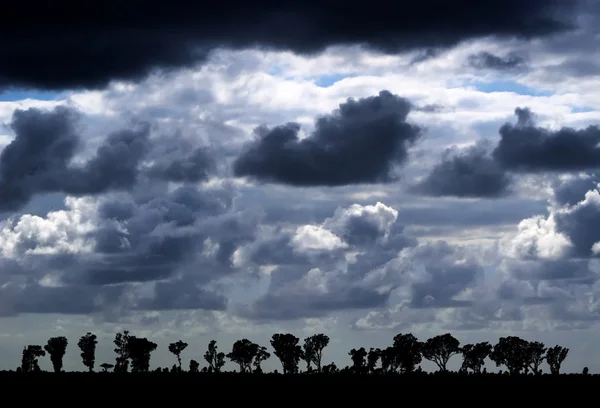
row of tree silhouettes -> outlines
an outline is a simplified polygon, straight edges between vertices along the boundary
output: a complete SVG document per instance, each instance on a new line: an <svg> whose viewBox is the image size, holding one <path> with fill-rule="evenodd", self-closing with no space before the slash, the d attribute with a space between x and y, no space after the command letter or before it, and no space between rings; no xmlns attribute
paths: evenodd
<svg viewBox="0 0 600 408"><path fill-rule="evenodd" d="M307 373L336 373L341 371L359 374L394 373L410 373L421 370L420 365L423 359L433 362L441 372L448 372L447 364L452 356L462 355L463 360L459 372L479 374L487 372L484 367L487 357L499 367L504 366L509 374L542 374L542 364L546 362L551 374L558 374L569 350L558 345L548 348L541 342L525 340L515 336L501 337L496 345L485 342L461 346L460 341L449 333L432 337L423 343L411 334L398 334L393 339L393 344L387 348L353 349L349 352L351 364L340 371L334 363L322 365L323 352L330 340L326 334L316 334L306 338L301 346L299 338L289 333L272 335L270 342L274 355L280 360L284 374L300 373L300 362L305 361ZM240 373L262 373L261 364L271 356L267 349L247 339L234 341L231 352L227 354L218 351L216 340L211 340L203 357L208 365L201 370L198 362L192 358L189 363L189 372L222 373L226 358L238 365ZM115 364L101 363L102 372L149 372L151 355L157 348L157 344L145 338L132 335L127 331L116 334L114 341L116 357ZM38 358L48 354L55 373L63 371L63 360L68 344L67 337L51 337L45 346L31 345L24 347L21 366L16 370L22 372L39 372ZM78 344L83 365L90 371L94 372L97 337L90 332L79 338ZM168 349L175 357L177 362L171 369L159 368L155 371L170 372L183 372L182 355L188 344L180 340L169 345Z"/></svg>

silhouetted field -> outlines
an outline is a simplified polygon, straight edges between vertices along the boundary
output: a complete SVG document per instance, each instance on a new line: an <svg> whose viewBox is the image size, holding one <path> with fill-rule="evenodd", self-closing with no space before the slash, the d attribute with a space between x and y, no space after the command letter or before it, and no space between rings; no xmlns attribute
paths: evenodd
<svg viewBox="0 0 600 408"><path fill-rule="evenodd" d="M501 386L511 384L536 385L600 385L600 375L567 374L555 375L548 374L536 375L481 374L441 373L416 373L408 375L395 374L373 375L360 375L349 373L323 374L290 374L286 375L270 373L260 374L248 374L229 372L215 374L207 373L159 373L155 372L141 373L101 373L71 372L53 373L49 372L25 373L3 370L0 374L0 384L5 386L9 384L16 386L47 385L76 387L80 386L109 387L123 385L152 385L173 387L179 385L205 387L227 387L231 389L248 385L257 386L267 386L276 391L278 386L296 386L301 389L313 386L342 385L354 387L421 385L493 385Z"/></svg>

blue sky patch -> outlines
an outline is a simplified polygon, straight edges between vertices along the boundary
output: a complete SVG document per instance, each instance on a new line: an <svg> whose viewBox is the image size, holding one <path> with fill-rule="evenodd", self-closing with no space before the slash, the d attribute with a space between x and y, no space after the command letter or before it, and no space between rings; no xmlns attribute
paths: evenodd
<svg viewBox="0 0 600 408"><path fill-rule="evenodd" d="M337 82L346 78L352 77L355 75L347 74L325 74L327 75L313 76L306 77L303 79L309 80L313 80L316 85L320 87L326 88L332 86ZM293 77L286 75L285 74L284 66L274 65L267 70L267 74L273 76L282 78L288 80L293 80Z"/></svg>
<svg viewBox="0 0 600 408"><path fill-rule="evenodd" d="M63 92L39 91L17 89L0 92L0 102L4 102L17 101L27 99L43 100L48 101L54 100L61 96Z"/></svg>
<svg viewBox="0 0 600 408"><path fill-rule="evenodd" d="M487 93L504 92L512 92L520 95L539 96L550 96L554 93L546 91L537 90L518 83L514 81L495 81L491 82L476 82L469 84L474 86L476 90Z"/></svg>
<svg viewBox="0 0 600 408"><path fill-rule="evenodd" d="M326 88L331 86L337 82L343 79L348 78L353 76L351 75L334 74L332 75L324 75L320 76L315 79L315 83L317 86Z"/></svg>
<svg viewBox="0 0 600 408"><path fill-rule="evenodd" d="M595 109L590 107L584 106L574 106L572 108L571 107L572 113L580 113L593 112L597 110Z"/></svg>

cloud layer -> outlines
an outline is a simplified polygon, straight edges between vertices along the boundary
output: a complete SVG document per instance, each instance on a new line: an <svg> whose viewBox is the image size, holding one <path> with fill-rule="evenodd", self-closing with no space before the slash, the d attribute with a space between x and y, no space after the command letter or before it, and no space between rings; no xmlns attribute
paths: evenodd
<svg viewBox="0 0 600 408"><path fill-rule="evenodd" d="M385 2L374 3L368 8L344 5L344 20L339 19L341 3L324 4L312 1L287 1L275 7L265 2L250 6L242 2L223 2L202 6L174 3L158 8L148 8L138 1L125 5L103 7L91 15L85 10L72 10L69 18L61 11L40 5L39 16L44 16L27 28L17 25L5 26L0 33L2 38L20 38L18 42L9 41L0 44L2 60L13 61L0 69L0 85L52 89L106 86L111 79L128 80L138 79L157 69L171 69L189 66L205 58L209 51L222 47L234 48L259 47L305 53L319 52L332 45L365 45L388 52L425 48L441 48L453 46L465 40L490 36L531 38L549 35L576 27L574 19L577 2L543 2L532 0L491 1L485 4L470 0L443 2L429 0L400 6ZM19 21L31 17L29 8L13 7L6 16L6 20ZM73 22L74 14L78 23L66 25ZM39 65L47 68L40 72Z"/></svg>

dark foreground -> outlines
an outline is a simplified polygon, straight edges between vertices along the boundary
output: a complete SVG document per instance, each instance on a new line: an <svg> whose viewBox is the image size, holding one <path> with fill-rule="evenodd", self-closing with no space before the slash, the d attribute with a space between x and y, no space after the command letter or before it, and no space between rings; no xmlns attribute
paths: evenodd
<svg viewBox="0 0 600 408"><path fill-rule="evenodd" d="M485 375L437 374L394 375L308 374L291 375L223 373L219 374L193 373L158 373L136 374L89 373L30 373L0 372L0 388L6 401L14 402L20 400L27 405L54 405L119 406L190 405L204 406L257 405L291 408L298 405L309 407L334 406L338 405L367 407L410 406L422 407L457 404L461 407L499 405L517 408L521 406L553 406L557 404L576 406L596 401L600 375L570 375L512 376L489 374Z"/></svg>
<svg viewBox="0 0 600 408"><path fill-rule="evenodd" d="M68 385L72 387L83 386L159 385L166 386L185 385L241 387L250 385L255 386L293 386L306 387L336 385L354 386L423 385L510 385L555 385L566 386L584 384L582 385L600 386L600 375L565 374L557 375L526 375L512 376L505 374L487 374L481 375L450 373L443 374L439 373L428 374L422 373L407 375L359 375L342 373L336 374L298 374L294 375L222 373L218 374L200 373L133 373L121 374L105 373L65 372L57 374L51 372L21 373L10 371L0 371L0 385Z"/></svg>

